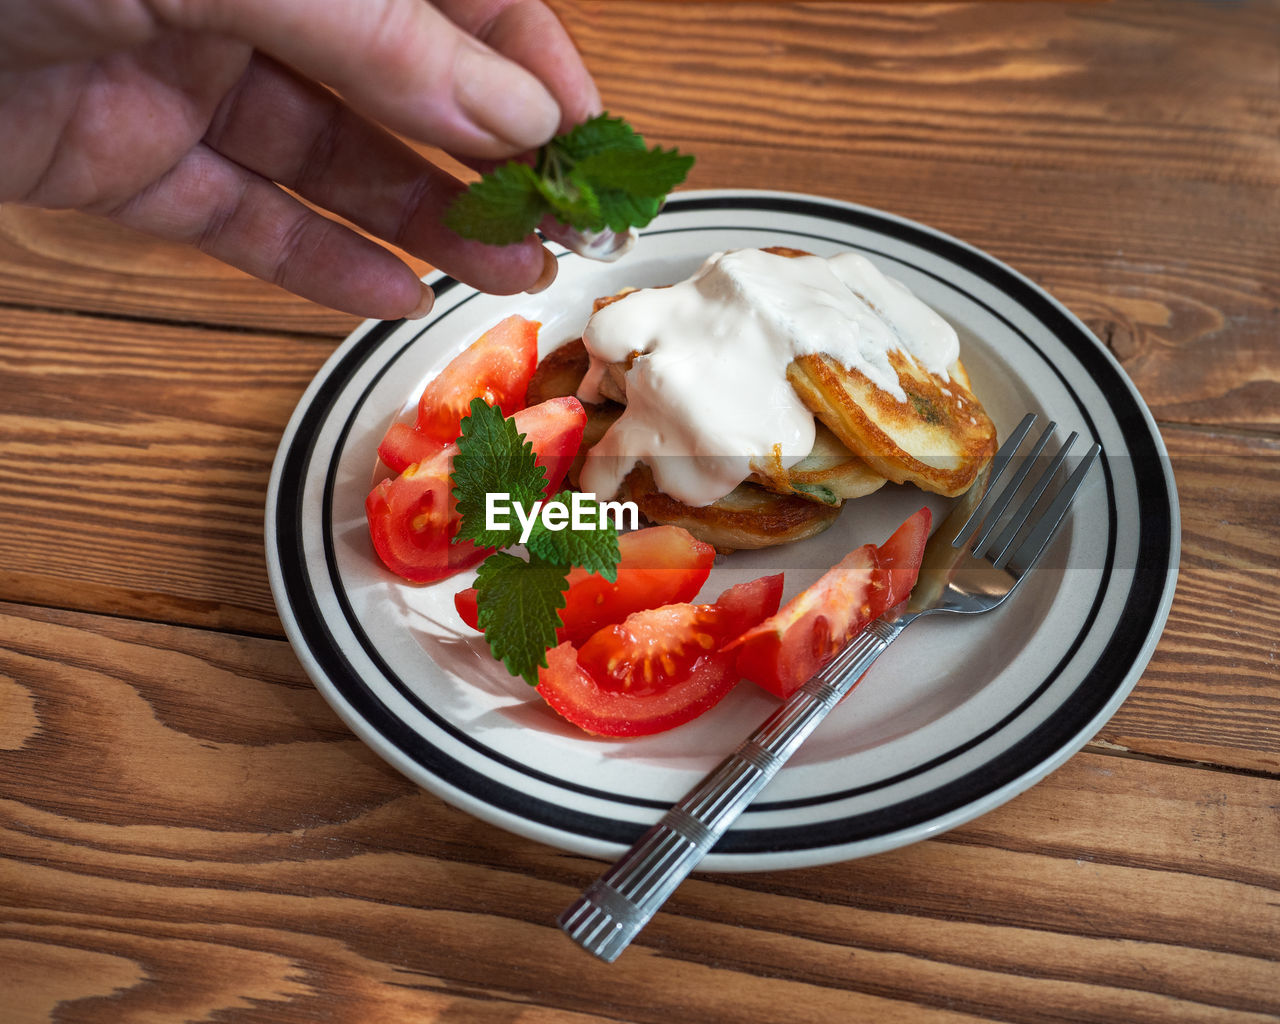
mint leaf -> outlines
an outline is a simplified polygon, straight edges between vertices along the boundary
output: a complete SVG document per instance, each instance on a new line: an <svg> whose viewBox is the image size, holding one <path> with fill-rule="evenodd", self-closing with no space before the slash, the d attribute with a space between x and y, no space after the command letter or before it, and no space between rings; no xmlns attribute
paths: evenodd
<svg viewBox="0 0 1280 1024"><path fill-rule="evenodd" d="M574 530L572 512L575 494L564 490L554 498L570 512L564 530L551 530L538 515L527 542L528 560L496 550L478 567L476 581L478 623L494 655L514 674L536 686L538 668L546 664L545 652L555 644L569 571L575 565L615 581L620 554L616 527L611 520L599 528L599 503L590 497L578 494L579 517L592 526ZM517 429L514 419L504 417L500 410L476 397L462 423L452 473L452 492L461 521L457 536L494 549L516 544L521 534L520 518L510 506L517 502L525 509L525 519L546 491L546 473L537 463L532 446ZM489 528L489 494L500 495L505 525Z"/></svg>
<svg viewBox="0 0 1280 1024"><path fill-rule="evenodd" d="M549 210L556 218L575 227L585 229L601 220L600 202L593 189L587 183L577 180L573 174L566 178L539 178L537 188L548 204Z"/></svg>
<svg viewBox="0 0 1280 1024"><path fill-rule="evenodd" d="M686 177L695 160L672 149L647 148L644 139L623 119L602 113L550 141L537 152L533 166L511 160L487 174L456 199L445 214L445 225L460 235L494 245L508 245L527 237L547 214L583 232L596 232L608 228L619 233L648 224L660 209L663 198Z"/></svg>
<svg viewBox="0 0 1280 1024"><path fill-rule="evenodd" d="M639 152L615 150L600 151L584 158L574 167L574 175L590 184L597 197L601 221L613 231L622 232L631 227L644 227L656 216L667 193L685 178L693 162L693 157L680 155L677 151L656 148Z"/></svg>
<svg viewBox="0 0 1280 1024"><path fill-rule="evenodd" d="M575 175L588 182L598 191L611 189L646 197L663 197L686 177L694 162L694 157L680 154L674 149L664 150L656 147L641 153L614 149L599 151L583 158L576 163L574 170Z"/></svg>
<svg viewBox="0 0 1280 1024"><path fill-rule="evenodd" d="M503 663L511 674L522 678L531 685L537 685L537 669L546 665L546 651L556 644L556 631L560 623L558 612L565 604L567 566L531 556L529 562L506 552L495 552L479 566L476 583L478 623L494 656Z"/></svg>
<svg viewBox="0 0 1280 1024"><path fill-rule="evenodd" d="M601 218L605 226L618 233L624 232L632 226L639 227L647 226L658 213L662 204L661 197L647 197L635 196L616 190L600 192Z"/></svg>
<svg viewBox="0 0 1280 1024"><path fill-rule="evenodd" d="M575 163L593 155L609 151L632 152L645 149L645 140L622 118L603 113L576 126L568 132L553 139L540 153L541 161L562 158Z"/></svg>
<svg viewBox="0 0 1280 1024"><path fill-rule="evenodd" d="M520 241L533 232L547 211L546 201L539 190L540 177L527 164L511 161L496 168L457 197L445 213L444 225L463 237L481 240L493 245L509 245Z"/></svg>
<svg viewBox="0 0 1280 1024"><path fill-rule="evenodd" d="M488 494L505 495L509 501L522 503L526 509L543 498L547 484L545 470L537 464L532 446L518 430L513 419L505 418L499 408L489 406L481 397L471 401L469 415L463 418L452 470L453 493L461 522L457 538L473 540L480 547L507 547L517 542L520 532L518 520L511 512L506 515L507 528L489 529L487 522Z"/></svg>
<svg viewBox="0 0 1280 1024"><path fill-rule="evenodd" d="M581 567L591 573L600 574L611 582L617 578L617 567L620 557L617 528L611 521L603 528L599 528L599 502L579 494L578 501L581 517L593 525L589 529L574 530L571 523L563 529L553 530L544 525L540 516L526 544L530 553L546 561ZM568 507L572 505L572 493L563 490L552 499Z"/></svg>

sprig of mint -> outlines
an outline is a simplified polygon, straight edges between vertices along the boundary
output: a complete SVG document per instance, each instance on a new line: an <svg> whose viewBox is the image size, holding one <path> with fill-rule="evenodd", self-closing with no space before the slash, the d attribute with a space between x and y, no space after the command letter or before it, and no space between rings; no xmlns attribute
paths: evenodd
<svg viewBox="0 0 1280 1024"><path fill-rule="evenodd" d="M620 553L616 526L584 530L547 528L539 517L526 542L527 558L502 550L493 552L477 569L477 621L493 654L513 674L536 686L538 668L546 665L546 651L555 644L570 569L575 565L615 580ZM511 521L506 529L491 529L486 521L487 494L500 492L529 511L544 498L546 476L526 438L501 411L478 398L472 401L469 415L463 419L452 471L453 493L461 520L457 538L473 540L482 547L506 548L517 544L521 529ZM569 492L562 492L553 499L569 505Z"/></svg>
<svg viewBox="0 0 1280 1024"><path fill-rule="evenodd" d="M480 548L505 548L517 543L520 529L510 521L507 529L490 530L486 522L486 504L489 493L503 493L528 508L543 498L546 487L546 471L537 464L532 446L518 430L513 419L504 417L499 409L488 405L482 398L474 398L469 407L469 415L463 418L451 475L457 511L462 520L456 539L470 539Z"/></svg>
<svg viewBox="0 0 1280 1024"><path fill-rule="evenodd" d="M617 565L620 558L617 529L613 527L578 530L569 527L559 530L548 529L539 518L525 545L530 554L550 562L579 567L612 581L616 578ZM585 520L599 524L599 503L593 498L586 500L584 495L578 495ZM573 498L570 491L561 491L552 500L568 506Z"/></svg>
<svg viewBox="0 0 1280 1024"><path fill-rule="evenodd" d="M522 678L531 685L538 684L537 669L547 664L545 652L556 644L556 632L560 624L558 612L565 604L568 567L532 556L527 561L504 550L490 555L478 568L475 586L477 593L477 621L494 657L502 662L511 674Z"/></svg>
<svg viewBox="0 0 1280 1024"><path fill-rule="evenodd" d="M685 179L696 158L673 149L650 148L624 119L603 113L552 139L537 151L533 166L515 160L502 164L472 185L449 206L444 223L459 235L493 245L510 245L528 236L547 214L580 231L596 232L608 229L621 233L632 227L645 227L658 212L667 194Z"/></svg>

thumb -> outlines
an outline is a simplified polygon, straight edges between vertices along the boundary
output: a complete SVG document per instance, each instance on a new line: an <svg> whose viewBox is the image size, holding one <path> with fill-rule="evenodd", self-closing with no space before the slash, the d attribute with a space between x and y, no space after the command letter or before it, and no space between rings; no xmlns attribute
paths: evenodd
<svg viewBox="0 0 1280 1024"><path fill-rule="evenodd" d="M545 86L529 71L481 43L424 0L222 0L216 3L167 0L153 4L158 9L173 8L170 24L186 29L208 30L233 35L291 65L305 75L338 91L350 105L402 134L459 154L497 159L535 148L550 139L561 123L560 107Z"/></svg>

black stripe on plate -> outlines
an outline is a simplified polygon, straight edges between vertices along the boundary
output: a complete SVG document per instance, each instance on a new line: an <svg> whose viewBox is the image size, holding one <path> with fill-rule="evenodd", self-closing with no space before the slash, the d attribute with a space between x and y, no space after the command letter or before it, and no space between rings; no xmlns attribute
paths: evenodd
<svg viewBox="0 0 1280 1024"><path fill-rule="evenodd" d="M349 628L367 657L404 700L442 732L491 761L525 777L573 794L632 807L664 809L666 802L602 790L561 779L499 753L436 712L386 662L351 607L337 571L330 528L338 464L330 462L324 493L326 505L322 511L331 584ZM752 810L761 811L819 805L891 786L913 778L963 754L1009 726L1038 701L1072 659L1090 629L1109 580L1112 560L1110 548L1104 560L1104 573L1094 603L1065 654L1020 704L977 736L901 773L860 787L815 795L809 798L780 801L756 801ZM929 275L945 287L953 289L1003 323L1057 375L1068 393L1075 394L1059 369L1041 353L1035 343L997 311L942 276L907 263L875 248L860 246L861 251ZM335 450L342 450L356 419L381 379L392 370L398 358L417 344L421 332L404 341L394 355L386 359L356 399L335 443ZM819 240L837 246L846 244L839 238L790 230L780 233L791 239ZM651 235L733 230L719 224L708 227L688 227L652 231ZM1112 516L1108 537L1114 539L1113 486L1109 464L1102 460ZM478 295L472 293L432 322L432 329ZM1076 395L1076 407L1093 435L1098 432L1087 409Z"/></svg>
<svg viewBox="0 0 1280 1024"><path fill-rule="evenodd" d="M1155 620L1169 564L1171 515L1159 459L1133 458L1143 517L1141 541L1143 571L1108 645L1107 655L1045 724L985 767L920 796L870 813L796 828L735 830L723 839L716 852L746 854L843 844L914 826L967 805L1033 770L1072 739L1116 693ZM627 843L640 828L537 800L441 753L396 717L360 680L329 630L311 591L301 547L302 484L313 455L314 437L349 380L398 324L376 325L331 371L315 394L284 457L276 518L282 580L300 630L329 682L372 729L433 776L483 802L537 824L609 842ZM745 208L802 214L843 222L905 241L950 260L996 287L1035 314L1076 356L1113 403L1131 454L1145 447L1157 455L1140 408L1091 339L1039 292L984 255L916 225L905 224L864 211L785 196L674 198L666 214L712 209L741 211ZM527 773L528 768L494 754L423 706L389 670L386 676L437 724L488 756ZM336 576L333 581L347 617L370 655L377 655L352 616ZM584 790L609 801L628 800L617 795ZM439 295L456 283L446 279L435 286ZM326 545L332 517L325 509ZM633 801L651 807L665 806L659 801ZM288 494L298 503L290 508L283 501ZM533 772L542 779L563 786L561 781ZM715 226L751 228L750 223ZM931 761L932 768L954 752ZM332 467L325 496L331 495Z"/></svg>

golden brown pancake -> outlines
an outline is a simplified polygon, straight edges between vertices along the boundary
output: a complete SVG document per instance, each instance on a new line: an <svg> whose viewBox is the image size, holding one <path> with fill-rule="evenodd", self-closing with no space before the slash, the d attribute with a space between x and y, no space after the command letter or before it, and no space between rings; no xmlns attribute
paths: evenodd
<svg viewBox="0 0 1280 1024"><path fill-rule="evenodd" d="M754 472L748 481L780 494L793 494L807 500L837 507L845 500L873 493L886 482L884 477L874 472L866 462L851 454L820 421L816 426L815 445L809 456L790 467L782 467L780 460L759 459L753 465ZM552 398L575 394L589 365L589 356L581 339L576 339L547 354L539 364L529 386L527 402L531 405ZM586 404L588 418L582 446L584 451L593 446L621 413L623 406L617 401L610 400L596 404ZM601 390L611 393L618 389L622 370L620 365L617 376L604 378L611 385ZM581 456L571 469L569 479L575 486L582 461Z"/></svg>
<svg viewBox="0 0 1280 1024"><path fill-rule="evenodd" d="M907 400L900 401L857 370L848 369L826 355L803 356L792 361L786 374L797 395L818 421L814 450L797 464L784 468L779 457L753 459L751 477L723 499L703 507L691 507L657 490L650 468L639 463L626 478L617 499L634 501L647 520L680 525L722 551L787 543L817 534L832 524L843 501L872 493L888 481L914 484L925 490L953 497L967 490L997 448L995 427L970 389L968 374L958 360L944 377L928 372L907 353L892 350L888 355ZM529 402L576 392L590 361L580 338L549 354L540 365L529 390ZM626 373L634 354L607 368L599 388L605 400L589 407L584 451L595 443L624 410ZM631 288L594 300L597 311L635 291ZM801 250L773 247L765 251L789 257L809 255ZM576 486L582 457L569 473Z"/></svg>
<svg viewBox="0 0 1280 1024"><path fill-rule="evenodd" d="M538 363L527 390L526 399L528 405L533 406L549 399L575 395L589 366L590 357L581 339L576 339L551 351Z"/></svg>
<svg viewBox="0 0 1280 1024"><path fill-rule="evenodd" d="M881 488L887 481L863 460L853 455L826 426L819 421L816 425L814 446L808 456L789 467L784 467L779 457L753 460L749 481L779 493L792 493L810 500L837 507L845 500L866 496Z"/></svg>
<svg viewBox="0 0 1280 1024"><path fill-rule="evenodd" d="M529 406L553 398L575 395L589 364L589 356L581 339L576 339L548 353L539 363L528 387L526 399ZM588 450L598 443L611 424L621 415L624 406L611 401L597 403L583 403L587 419L580 448L567 474L567 480L572 487L578 488L582 466Z"/></svg>
<svg viewBox="0 0 1280 1024"><path fill-rule="evenodd" d="M819 425L820 442L812 455L790 471L782 469L780 480L771 482L770 491L747 482L708 507L692 507L656 490L649 467L639 465L626 477L616 500L634 500L641 514L652 523L680 525L721 552L770 546L815 535L834 523L842 497L834 497L832 491L868 493L885 482L842 448L832 435ZM539 364L528 389L528 404L576 393L590 361L580 338L549 353ZM569 483L577 488L586 451L596 444L625 408L619 403L609 401L584 405L588 416L581 450L568 472Z"/></svg>
<svg viewBox="0 0 1280 1024"><path fill-rule="evenodd" d="M798 541L822 532L834 523L839 514L839 507L821 504L794 494L779 494L745 482L728 494L707 506L689 506L658 490L648 467L639 463L624 480L616 499L634 501L642 516L654 523L678 525L724 554L741 549L755 549Z"/></svg>
<svg viewBox="0 0 1280 1024"><path fill-rule="evenodd" d="M896 483L912 483L927 491L952 496L965 492L996 450L996 428L970 390L968 374L958 359L945 379L927 371L905 352L891 351L888 357L906 397L905 403L882 389L859 371L846 368L827 355L802 356L791 363L786 376L803 402L849 451L861 458L877 473ZM807 255L803 250L772 246L764 251L788 257Z"/></svg>
<svg viewBox="0 0 1280 1024"><path fill-rule="evenodd" d="M912 483L927 491L952 496L965 492L996 450L996 429L978 401L962 383L962 373L953 373L948 380L931 374L907 355L894 351L889 354L890 363L896 371L907 401L900 401L874 384L862 372L845 368L826 355L803 356L791 362L786 375L803 402L849 450L861 458L876 472L897 483Z"/></svg>

